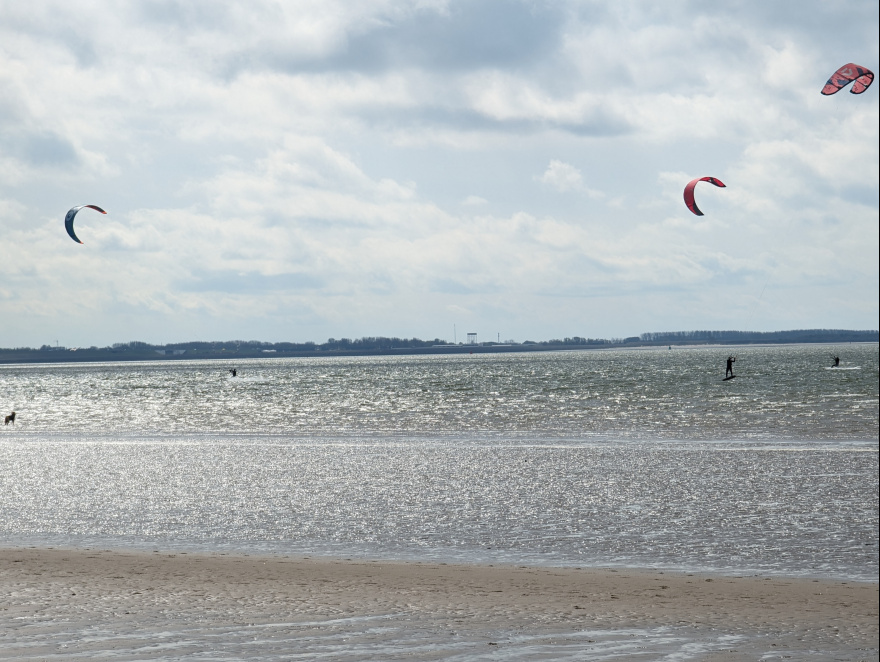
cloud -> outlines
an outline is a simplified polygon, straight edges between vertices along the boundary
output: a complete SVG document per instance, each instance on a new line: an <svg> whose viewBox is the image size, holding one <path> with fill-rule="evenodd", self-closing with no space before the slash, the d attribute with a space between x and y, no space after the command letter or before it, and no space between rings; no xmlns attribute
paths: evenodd
<svg viewBox="0 0 880 662"><path fill-rule="evenodd" d="M453 0L440 3L368 3L352 13L350 4L329 3L328 7L321 6L321 14L332 17L328 22L313 15L296 21L306 23L317 33L323 33L333 47L308 57L300 50L291 50L284 39L270 45L267 53L249 61L251 67L262 65L291 73L305 71L343 71L373 74L402 67L429 69L435 71L464 71L482 68L510 68L527 67L556 50L564 15L550 6L531 6L527 3L486 0L477 3Z"/></svg>
<svg viewBox="0 0 880 662"><path fill-rule="evenodd" d="M555 160L551 160L546 170L540 177L536 177L537 181L560 192L576 191L585 193L589 198L600 199L605 197L602 192L585 186L581 171L570 164Z"/></svg>
<svg viewBox="0 0 880 662"><path fill-rule="evenodd" d="M54 134L50 133L35 133L28 135L7 136L3 139L5 151L16 157L23 165L37 167L45 166L66 167L75 164L78 160L75 148L67 141Z"/></svg>
<svg viewBox="0 0 880 662"><path fill-rule="evenodd" d="M572 165L555 160L552 160L549 164L547 169L544 173L538 180L544 184L552 187L561 192L573 190L580 190L583 186L583 181L580 171Z"/></svg>

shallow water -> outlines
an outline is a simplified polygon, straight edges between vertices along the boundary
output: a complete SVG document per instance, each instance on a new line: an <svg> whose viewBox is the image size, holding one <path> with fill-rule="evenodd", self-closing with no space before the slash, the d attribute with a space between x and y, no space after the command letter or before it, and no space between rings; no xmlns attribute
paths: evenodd
<svg viewBox="0 0 880 662"><path fill-rule="evenodd" d="M236 363L240 377L230 378L219 362L0 366L1 405L19 412L16 425L0 434L0 542L7 544L56 544L153 547L556 565L611 565L877 579L878 481L878 353L876 345L575 352L498 355L255 360ZM722 383L725 357L735 350L738 379ZM843 369L829 369L832 353L841 354Z"/></svg>
<svg viewBox="0 0 880 662"><path fill-rule="evenodd" d="M45 622L33 623L16 635L13 653L16 659L63 660L77 659L150 660L204 659L209 660L258 660L262 662L303 659L362 660L507 660L617 660L624 659L685 660L700 659L706 652L748 648L745 636L702 632L682 627L598 629L552 634L502 630L495 628L469 628L457 631L411 614L385 614L376 616L327 619L311 622L230 625L219 628L197 623L140 622L117 625ZM811 659L821 660L842 658L811 655Z"/></svg>

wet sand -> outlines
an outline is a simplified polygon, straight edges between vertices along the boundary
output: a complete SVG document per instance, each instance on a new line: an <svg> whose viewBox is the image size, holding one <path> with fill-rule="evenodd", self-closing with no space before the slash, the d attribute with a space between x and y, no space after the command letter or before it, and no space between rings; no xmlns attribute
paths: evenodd
<svg viewBox="0 0 880 662"><path fill-rule="evenodd" d="M721 662L765 659L878 660L878 584L824 580L696 575L617 569L566 569L375 562L351 560L21 548L0 550L0 659L39 660L82 658L124 660L201 658L267 660L324 658L333 660L536 659L652 660L661 658Z"/></svg>

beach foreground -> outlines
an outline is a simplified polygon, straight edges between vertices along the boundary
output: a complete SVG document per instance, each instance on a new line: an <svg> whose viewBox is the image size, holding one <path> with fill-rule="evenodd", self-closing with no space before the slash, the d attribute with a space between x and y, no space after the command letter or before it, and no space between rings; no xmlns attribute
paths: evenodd
<svg viewBox="0 0 880 662"><path fill-rule="evenodd" d="M540 659L643 660L666 659L726 661L767 659L878 660L878 584L824 580L696 575L617 569L565 569L378 562L346 560L53 549L0 549L0 659L41 660L86 657L93 659L312 659Z"/></svg>

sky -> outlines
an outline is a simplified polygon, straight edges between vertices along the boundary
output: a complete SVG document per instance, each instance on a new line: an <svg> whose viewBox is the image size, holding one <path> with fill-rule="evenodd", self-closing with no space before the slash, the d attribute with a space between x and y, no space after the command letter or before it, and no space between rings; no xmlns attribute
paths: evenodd
<svg viewBox="0 0 880 662"><path fill-rule="evenodd" d="M676 330L878 329L878 83L861 95L819 93L831 73L850 61L878 71L878 3L874 0L776 2L451 0L45 1L0 0L0 347L99 346L136 340L160 344L198 340L316 341L377 336L515 341L573 337L609 338ZM696 194L702 218L687 210L681 195L690 178L716 176L727 188L699 184ZM77 245L63 231L66 210L80 204L99 204L107 216L84 208L76 218Z"/></svg>

